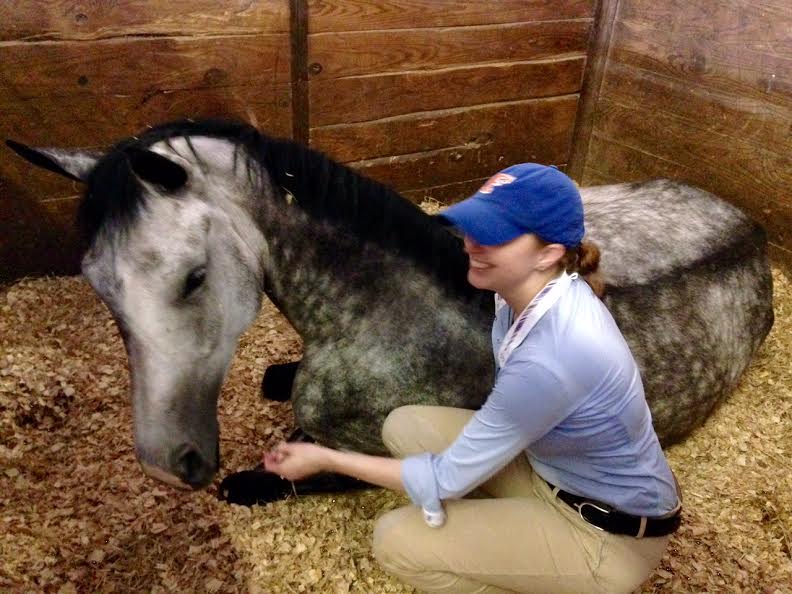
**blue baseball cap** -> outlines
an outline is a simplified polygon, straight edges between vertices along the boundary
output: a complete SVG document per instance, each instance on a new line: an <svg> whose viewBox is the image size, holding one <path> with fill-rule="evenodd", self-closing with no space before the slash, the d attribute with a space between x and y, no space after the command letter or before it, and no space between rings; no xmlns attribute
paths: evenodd
<svg viewBox="0 0 792 594"><path fill-rule="evenodd" d="M531 163L524 163L509 167L494 175L472 196L451 206L438 215L447 224L451 224L482 245L496 245L508 242L523 234L532 233L550 243L558 243L568 247L578 247L584 235L584 218L582 201L578 189L569 177L554 167Z"/></svg>

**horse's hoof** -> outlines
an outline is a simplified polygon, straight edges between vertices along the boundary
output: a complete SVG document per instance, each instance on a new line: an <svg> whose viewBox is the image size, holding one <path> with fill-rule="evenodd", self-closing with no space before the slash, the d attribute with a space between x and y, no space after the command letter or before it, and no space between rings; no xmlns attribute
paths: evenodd
<svg viewBox="0 0 792 594"><path fill-rule="evenodd" d="M236 472L228 475L221 481L218 491L218 498L222 501L239 505L250 506L258 504L264 504L283 499L292 492L291 483L275 474L257 469Z"/></svg>

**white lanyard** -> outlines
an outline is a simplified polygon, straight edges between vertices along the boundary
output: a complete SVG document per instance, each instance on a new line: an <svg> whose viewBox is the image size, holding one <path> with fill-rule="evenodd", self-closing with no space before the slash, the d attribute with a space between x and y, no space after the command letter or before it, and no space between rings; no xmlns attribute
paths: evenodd
<svg viewBox="0 0 792 594"><path fill-rule="evenodd" d="M569 287L571 283L578 276L577 272L569 275L564 271L559 277L549 282L533 299L511 326L508 331L498 352L498 362L502 369L512 353L523 341L535 325ZM506 305L506 301L496 293L495 298L496 313Z"/></svg>

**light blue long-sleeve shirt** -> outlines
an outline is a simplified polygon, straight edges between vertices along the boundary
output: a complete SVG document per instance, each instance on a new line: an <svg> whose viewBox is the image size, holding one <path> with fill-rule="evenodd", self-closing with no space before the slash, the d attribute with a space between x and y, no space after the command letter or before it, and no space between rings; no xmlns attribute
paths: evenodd
<svg viewBox="0 0 792 594"><path fill-rule="evenodd" d="M573 279L568 289L537 323L497 373L494 388L482 408L477 411L454 442L441 455L428 453L405 458L402 467L402 481L409 496L416 505L436 510L442 500L462 497L507 465L516 455L526 455L539 476L568 492L610 504L621 511L635 515L660 516L676 508L678 501L674 479L654 431L637 365L610 312L582 279ZM495 356L509 328L512 313L507 305L498 311L491 331Z"/></svg>

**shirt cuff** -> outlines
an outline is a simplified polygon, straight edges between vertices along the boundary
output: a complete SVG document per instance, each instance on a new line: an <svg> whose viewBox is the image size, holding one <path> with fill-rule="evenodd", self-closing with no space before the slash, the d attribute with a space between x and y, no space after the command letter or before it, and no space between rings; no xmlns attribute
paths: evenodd
<svg viewBox="0 0 792 594"><path fill-rule="evenodd" d="M416 455L402 459L401 474L402 482L409 497L414 504L430 511L436 511L442 508L438 492L437 482L435 476L433 462L434 454L427 453Z"/></svg>

